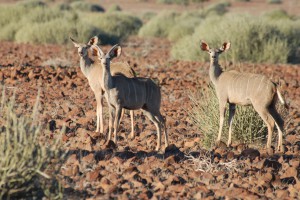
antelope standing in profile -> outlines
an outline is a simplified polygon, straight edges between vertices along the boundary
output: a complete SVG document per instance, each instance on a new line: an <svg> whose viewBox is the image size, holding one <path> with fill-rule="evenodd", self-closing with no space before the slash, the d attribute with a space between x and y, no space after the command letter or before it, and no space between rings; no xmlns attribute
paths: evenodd
<svg viewBox="0 0 300 200"><path fill-rule="evenodd" d="M281 103L287 106L275 83L271 81L263 75L248 73L243 73L232 70L230 71L223 71L218 62L218 56L222 53L230 48L230 42L225 42L219 49L211 49L206 42L202 41L200 46L202 50L208 52L210 56L210 63L209 76L215 88L219 103L220 118L219 133L216 142L219 143L221 139L221 135L226 109L226 104L229 103L229 128L228 147L231 143L232 123L235 111L236 104L241 105L248 105L252 104L254 108L266 124L268 129L267 149L271 147L272 132L274 128L274 124L276 124L278 131L278 151L282 152L284 151L282 142L284 121L276 110L275 105L278 97Z"/></svg>
<svg viewBox="0 0 300 200"><path fill-rule="evenodd" d="M82 44L77 42L70 37L74 45L78 49L78 53L80 57L80 67L82 72L88 80L90 86L95 96L97 104L97 123L96 132L103 133L103 101L102 96L104 92L104 87L102 79L103 69L101 64L98 58L94 57L93 58L92 45L97 45L98 41L98 37L94 35L87 44ZM121 74L130 78L135 77L135 73L133 69L126 63L119 62L117 63L112 63L111 67L111 71L112 75ZM130 111L131 121L131 138L133 138L135 134L134 131L134 125L133 123L134 115L133 111ZM122 109L122 116L124 112Z"/></svg>
<svg viewBox="0 0 300 200"><path fill-rule="evenodd" d="M169 146L168 145L168 138L167 134L165 121L163 117L160 112L161 98L161 94L160 89L151 79L147 78L129 78L125 76L121 75L117 75L113 76L111 72L111 60L121 55L121 48L118 44L112 47L107 54L104 54L102 50L98 46L94 45L92 47L94 55L98 57L103 67L102 79L105 92L105 96L108 102L109 106L109 113L110 117L109 124L109 132L108 141L111 140L112 126L114 130L114 142L117 143L117 132L122 109L124 108L132 110L142 109L144 113L155 125L157 129L157 142L156 151L158 151L161 145L161 127L163 126L164 130L165 142L165 147Z"/></svg>

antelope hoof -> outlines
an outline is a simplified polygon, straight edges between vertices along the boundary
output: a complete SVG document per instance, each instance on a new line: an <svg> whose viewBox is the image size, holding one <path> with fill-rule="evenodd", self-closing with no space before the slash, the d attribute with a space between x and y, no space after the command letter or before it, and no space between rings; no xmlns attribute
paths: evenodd
<svg viewBox="0 0 300 200"><path fill-rule="evenodd" d="M284 153L284 147L282 146L278 146L277 151L281 153Z"/></svg>
<svg viewBox="0 0 300 200"><path fill-rule="evenodd" d="M232 143L231 141L227 143L227 147L230 147Z"/></svg>
<svg viewBox="0 0 300 200"><path fill-rule="evenodd" d="M160 147L161 146L157 146L155 150L155 151L159 151Z"/></svg>
<svg viewBox="0 0 300 200"><path fill-rule="evenodd" d="M135 133L133 132L131 132L130 137L130 139L134 139L135 137Z"/></svg>

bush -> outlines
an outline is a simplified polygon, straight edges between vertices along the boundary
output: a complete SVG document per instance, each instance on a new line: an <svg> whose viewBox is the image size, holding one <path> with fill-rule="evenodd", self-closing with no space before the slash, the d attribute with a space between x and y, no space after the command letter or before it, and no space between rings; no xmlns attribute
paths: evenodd
<svg viewBox="0 0 300 200"><path fill-rule="evenodd" d="M136 34L142 25L142 21L138 18L121 12L117 12L102 14L90 12L77 12L66 4L57 5L53 7L43 6L37 6L31 9L29 7L22 4L15 4L17 5L0 6L0 25L3 29L0 33L0 39L4 40L34 43L51 43L64 44L70 41L68 38L70 35L84 41L95 35L99 36L104 44L108 43L112 44L120 41L126 39L129 35ZM86 3L81 1L75 1L71 5L82 5Z"/></svg>
<svg viewBox="0 0 300 200"><path fill-rule="evenodd" d="M165 11L160 13L156 16L154 17L146 24L140 29L138 35L144 37L167 37L169 33L171 28L176 24L176 20L175 20L178 15L178 14L173 12L169 12Z"/></svg>
<svg viewBox="0 0 300 200"><path fill-rule="evenodd" d="M218 2L220 3L213 4L209 6L204 9L204 12L206 16L211 15L224 15L228 10L226 9L232 5L228 2Z"/></svg>
<svg viewBox="0 0 300 200"><path fill-rule="evenodd" d="M84 19L83 18L83 23L86 23L98 28L98 29L102 31L99 35L102 44L112 44L116 43L125 39L129 36L137 33L141 26L142 26L142 22L139 18L123 13L119 12L116 12L112 13L107 13L98 15L94 14L89 15L89 17Z"/></svg>
<svg viewBox="0 0 300 200"><path fill-rule="evenodd" d="M108 9L107 12L115 12L122 11L121 7L119 5L115 4L111 5Z"/></svg>
<svg viewBox="0 0 300 200"><path fill-rule="evenodd" d="M281 4L283 2L280 0L267 0L268 3L273 4Z"/></svg>
<svg viewBox="0 0 300 200"><path fill-rule="evenodd" d="M208 16L218 15L222 15L227 12L227 8L230 4L225 2L222 3L214 4L208 7L201 11L186 12L181 14L167 11L162 12L157 15L153 17L141 28L139 32L139 36L144 37L158 37L167 38L173 41L180 39L187 35L191 35L194 31L196 27L200 24L202 20Z"/></svg>
<svg viewBox="0 0 300 200"><path fill-rule="evenodd" d="M176 20L177 23L173 26L170 29L167 38L172 41L177 41L187 35L191 35L194 33L195 27L196 27L201 23L203 16L204 15L200 12L188 12L180 15Z"/></svg>
<svg viewBox="0 0 300 200"><path fill-rule="evenodd" d="M11 23L16 23L21 20L22 17L26 14L27 14L28 10L23 7L14 5L8 5L6 6L0 6L0 26L2 27Z"/></svg>
<svg viewBox="0 0 300 200"><path fill-rule="evenodd" d="M67 20L58 19L52 20L48 22L42 23L37 23L25 25L17 32L15 37L17 42L28 42L46 44L44 43L63 44L69 43L69 36L75 37L79 40L85 40L95 35L99 34L100 30L90 25L83 23L71 23Z"/></svg>
<svg viewBox="0 0 300 200"><path fill-rule="evenodd" d="M258 62L269 63L286 63L292 51L292 47L287 40L291 36L285 35L291 33L285 33L277 26L267 20L251 16L239 15L228 15L224 17L217 16L206 18L197 28L192 36L187 36L178 41L172 48L171 55L176 59L208 61L209 57L205 53L200 51L199 43L201 39L209 43L210 47L217 48L225 41L229 41L233 44L231 50L225 54L231 61L248 61L256 63ZM298 41L294 41L299 45Z"/></svg>
<svg viewBox="0 0 300 200"><path fill-rule="evenodd" d="M48 179L55 182L53 178L45 173L54 158L60 158L60 144L59 145L60 138L56 139L54 143L42 144L40 140L41 133L44 131L39 122L37 117L38 103L38 98L31 117L27 117L16 113L16 106L14 102L14 97L10 100L6 100L4 95L5 91L3 89L0 107L1 111L0 148L0 199L15 199L33 196L40 199L47 194L53 193L47 198L53 198L58 194L62 198L60 190L57 194L57 185L50 185L46 192L43 187L46 179Z"/></svg>
<svg viewBox="0 0 300 200"><path fill-rule="evenodd" d="M24 1L20 1L18 4L18 6L19 6L23 7L27 9L31 9L41 7L45 7L47 6L45 2L38 0L22 0Z"/></svg>
<svg viewBox="0 0 300 200"><path fill-rule="evenodd" d="M191 108L189 112L190 117L203 135L202 143L206 148L210 148L214 146L218 134L219 126L219 106L218 99L215 92L215 89L211 85L205 90L200 90L199 92L190 95L190 99L192 103ZM261 143L267 134L267 130L266 126L263 121L257 113L252 106L236 106L236 113L233 120L232 131L232 141L235 142L253 143L254 142ZM222 131L222 140L227 143L228 137L228 131L229 127L227 122L228 120L228 114L226 114Z"/></svg>
<svg viewBox="0 0 300 200"><path fill-rule="evenodd" d="M300 21L299 19L294 21L294 20L283 19L281 20L271 20L270 23L279 29L284 36L287 42L289 50L289 53L287 58L287 62L290 63L300 63L300 36L299 38L300 32Z"/></svg>
<svg viewBox="0 0 300 200"><path fill-rule="evenodd" d="M11 23L9 24L8 24L1 28L0 35L0 40L10 41L14 41L15 39L15 35L20 28L20 23Z"/></svg>
<svg viewBox="0 0 300 200"><path fill-rule="evenodd" d="M273 21L287 19L291 19L291 18L286 11L279 9L281 10L274 10L267 12L263 14L263 17L269 20L275 20Z"/></svg>
<svg viewBox="0 0 300 200"><path fill-rule="evenodd" d="M104 12L104 10L100 5L94 4L89 3L84 1L76 1L70 4L71 9L72 8L79 11L88 12Z"/></svg>
<svg viewBox="0 0 300 200"><path fill-rule="evenodd" d="M157 0L157 3L170 4L175 4L184 5L188 5L189 4L189 0Z"/></svg>

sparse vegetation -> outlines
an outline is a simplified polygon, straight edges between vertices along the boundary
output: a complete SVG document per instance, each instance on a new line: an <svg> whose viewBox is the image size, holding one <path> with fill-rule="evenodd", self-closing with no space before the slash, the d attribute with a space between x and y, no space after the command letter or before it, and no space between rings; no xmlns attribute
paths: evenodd
<svg viewBox="0 0 300 200"><path fill-rule="evenodd" d="M214 146L218 131L219 127L219 109L218 100L213 86L209 86L206 90L200 90L199 92L190 95L190 99L192 102L192 106L191 110L189 114L191 119L193 120L195 124L203 134L203 138L202 143L206 148L210 148ZM233 142L251 143L255 143L260 144L265 137L267 133L267 129L263 121L254 109L250 106L237 106L236 113L233 121L233 125L232 132ZM227 142L228 134L228 129L229 127L227 122L228 120L228 112L225 119L222 137L222 140Z"/></svg>
<svg viewBox="0 0 300 200"><path fill-rule="evenodd" d="M243 163L239 163L236 159L226 162L214 162L213 157L211 154L211 152L206 152L204 153L200 151L200 153L199 157L195 157L191 155L188 155L186 156L190 162L194 165L196 171L211 173L213 174L219 172L219 171L232 172L230 173L235 172L242 168L243 167Z"/></svg>
<svg viewBox="0 0 300 200"><path fill-rule="evenodd" d="M62 191L60 185L52 174L47 173L51 166L52 159L64 158L60 156L60 138L55 139L53 143L52 142L42 143L40 139L42 132L45 132L40 123L37 115L39 103L39 95L33 109L31 117L25 116L25 113L19 114L15 111L16 105L14 101L14 97L7 100L4 89L1 96L1 103L0 108L2 117L1 118L0 141L0 154L1 158L0 163L0 199L32 197L36 197L41 198L46 195L49 198L62 198ZM47 185L50 180L51 184Z"/></svg>

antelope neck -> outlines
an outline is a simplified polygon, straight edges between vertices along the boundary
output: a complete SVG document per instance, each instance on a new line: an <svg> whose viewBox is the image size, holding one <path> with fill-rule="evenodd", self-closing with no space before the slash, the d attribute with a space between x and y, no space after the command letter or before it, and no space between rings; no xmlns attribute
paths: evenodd
<svg viewBox="0 0 300 200"><path fill-rule="evenodd" d="M103 78L102 76L103 80L104 88L106 91L113 88L113 84L112 77L110 69L110 64L107 64L103 66Z"/></svg>
<svg viewBox="0 0 300 200"><path fill-rule="evenodd" d="M218 77L220 76L222 72L223 72L221 67L218 62L218 59L212 59L211 57L210 65L209 74L210 78L214 85L216 85Z"/></svg>

